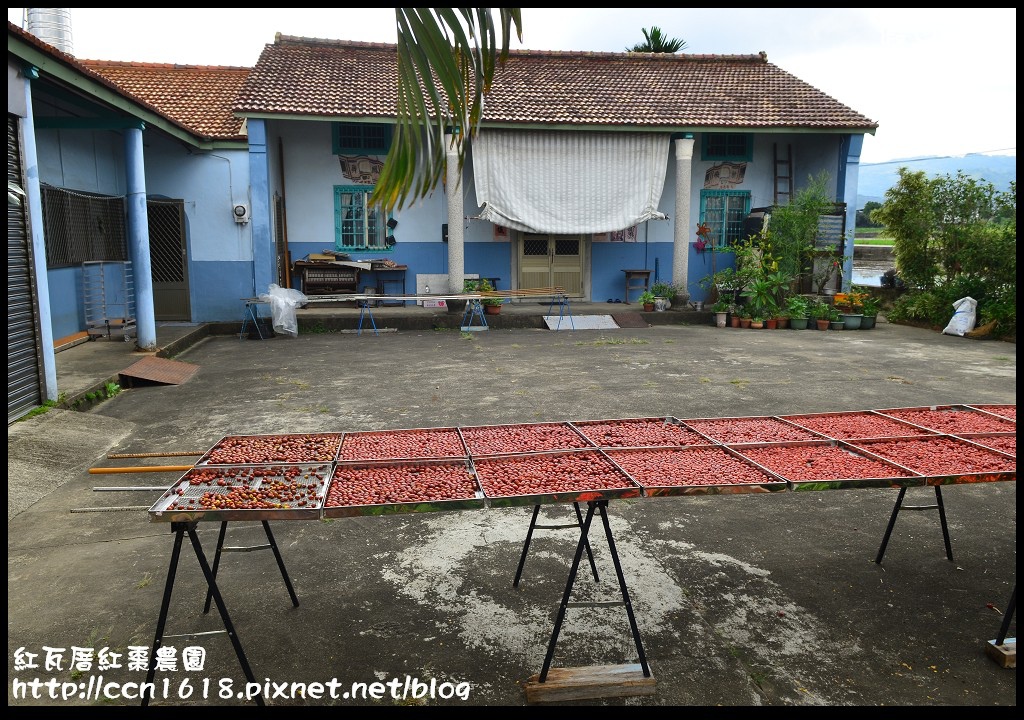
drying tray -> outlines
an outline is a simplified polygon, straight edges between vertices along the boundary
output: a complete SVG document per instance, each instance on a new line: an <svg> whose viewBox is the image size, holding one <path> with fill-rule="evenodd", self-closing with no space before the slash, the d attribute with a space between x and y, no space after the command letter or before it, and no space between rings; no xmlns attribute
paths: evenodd
<svg viewBox="0 0 1024 720"><path fill-rule="evenodd" d="M337 463L324 501L322 515L326 518L381 515L399 513L412 513L484 508L485 504L484 494L469 460L421 460L400 460L354 463ZM349 474L364 474L371 482L376 475L380 484L386 483L393 473L411 477L414 473L435 468L444 469L462 468L473 488L473 498L446 498L441 493L421 485L418 489L425 493L428 497L420 499L399 500L375 503L335 504L331 497L337 483L342 483L342 476Z"/></svg>
<svg viewBox="0 0 1024 720"><path fill-rule="evenodd" d="M1010 420L987 411L981 411L966 405L938 405L936 406L896 408L878 410L877 412L918 425L920 427L943 434L958 435L983 432L1016 432L1016 420ZM957 425L952 419L963 420L964 425ZM974 423L973 427L967 426Z"/></svg>
<svg viewBox="0 0 1024 720"><path fill-rule="evenodd" d="M631 447L675 447L707 444L707 439L702 435L686 427L676 418L670 417L650 417L609 419L571 422L572 427L594 445L603 449ZM630 445L620 441L615 429L630 427L634 428L648 426L653 426L649 442L634 443ZM599 437L599 432L602 427L608 428L608 433Z"/></svg>
<svg viewBox="0 0 1024 720"><path fill-rule="evenodd" d="M878 439L851 441L850 445L859 452L865 452L891 461L919 474L926 485L959 484L1016 480L1015 456L982 445L953 435L943 434L939 435L889 439ZM944 450L944 457L951 463L957 455L977 458L979 462L992 463L997 467L983 469L962 471L951 466L941 472L918 470L907 456L900 458L896 443L907 442L911 446L923 443L941 445Z"/></svg>
<svg viewBox="0 0 1024 720"><path fill-rule="evenodd" d="M1016 418L1016 404L973 404L966 406L972 409L997 415L1015 422Z"/></svg>
<svg viewBox="0 0 1024 720"><path fill-rule="evenodd" d="M571 450L483 456L472 460L478 480L490 507L500 507L562 503L590 502L618 498L636 498L642 495L642 488L601 451L594 448ZM548 474L545 478L535 480L529 492L509 494L493 487L489 490L494 474L501 472L513 475L520 484L527 473L523 465L531 460L536 466L535 474ZM563 479L564 469L582 461L594 462L603 472L604 481L600 483L587 479L576 482L576 487L567 487L571 481Z"/></svg>
<svg viewBox="0 0 1024 720"><path fill-rule="evenodd" d="M440 428L417 428L376 431L345 432L341 442L337 457L338 463L360 463L384 460L447 459L468 459L469 454L461 431L456 427L444 427ZM349 446L364 440L371 442L378 440L382 442L387 439L393 440L398 448L410 450L404 454L372 457L373 452L363 452L349 453ZM422 440L430 440L432 445L438 445L438 440L447 441L448 446L439 452L430 447L421 447L422 452L415 452L413 440L418 438ZM346 457L346 453L360 455L357 457Z"/></svg>
<svg viewBox="0 0 1024 720"><path fill-rule="evenodd" d="M569 422L543 422L533 423L466 426L460 428L468 451L471 457L491 457L503 455L511 456L527 453L582 449L594 449L595 445ZM499 452L489 451L485 444L474 439L477 434L481 439L495 441L500 438L505 438L510 442L515 441L519 443L513 450ZM528 435L534 431L544 429L557 432L565 442L553 446Z"/></svg>
<svg viewBox="0 0 1024 720"><path fill-rule="evenodd" d="M227 435L220 440L196 462L196 466L221 465L252 465L316 463L333 462L338 454L343 433L296 433L253 435ZM324 449L315 453L306 452L304 457L292 456L292 458L276 457L239 453L236 459L221 461L221 454L225 453L234 445L242 443L265 443L269 446L272 440L295 441L303 439L312 439L322 442Z"/></svg>
<svg viewBox="0 0 1024 720"><path fill-rule="evenodd" d="M873 454L843 441L822 440L782 443L753 443L730 445L731 449L753 464L786 481L791 491L858 488L889 488L923 486L926 479L920 474L893 461ZM841 477L836 476L809 478L794 477L784 469L774 466L764 458L765 454L781 457L788 454L793 456L814 455L823 461L854 462L875 467L885 472L876 475L852 474ZM915 436L911 439L918 439L922 436Z"/></svg>
<svg viewBox="0 0 1024 720"><path fill-rule="evenodd" d="M826 436L775 416L739 416L734 417L694 418L680 420L685 426L707 438L711 443L719 444L761 443L774 442L789 442L822 439ZM760 437L753 437L754 433L750 432L751 438L735 438L729 431L738 431L743 426L763 426L757 430ZM769 428L774 437L768 437L762 428Z"/></svg>
<svg viewBox="0 0 1024 720"><path fill-rule="evenodd" d="M756 493L784 491L788 488L787 481L751 462L730 448L716 444L680 447L674 446L643 448L607 448L603 451L635 482L641 486L646 497L689 495ZM668 468L677 463L688 468L675 477L665 476L651 477L646 471L634 469L635 465L649 459L659 462ZM708 482L699 482L682 476L692 469L714 479ZM746 477L740 482L719 477L732 473L743 473Z"/></svg>
<svg viewBox="0 0 1024 720"><path fill-rule="evenodd" d="M318 519L334 465L333 463L293 464L279 464L195 467L188 471L164 493L148 511L152 522L176 522L297 519ZM225 496L244 487L258 492L273 481L280 481L295 475L299 478L288 483L305 488L311 495L312 502L304 506L270 507L230 508L200 507L197 502L206 493ZM196 506L185 503L190 499L196 501ZM218 480L224 481L224 485L218 484ZM200 484L193 483L202 480Z"/></svg>
<svg viewBox="0 0 1024 720"><path fill-rule="evenodd" d="M962 439L984 446L987 448L1003 453L1015 458L1016 456L1016 433L976 433L956 436Z"/></svg>
<svg viewBox="0 0 1024 720"><path fill-rule="evenodd" d="M796 424L806 429L832 439L843 440L866 438L880 438L938 434L937 432L876 411L853 411L851 412L833 412L778 416L780 420ZM849 429L843 431L827 430L820 425L839 420L845 421ZM866 430L860 433L856 432L854 426L862 425Z"/></svg>

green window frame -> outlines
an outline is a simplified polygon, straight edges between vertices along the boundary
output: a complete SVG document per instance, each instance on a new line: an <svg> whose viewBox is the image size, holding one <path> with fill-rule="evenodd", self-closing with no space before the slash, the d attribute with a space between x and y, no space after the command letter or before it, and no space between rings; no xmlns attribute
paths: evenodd
<svg viewBox="0 0 1024 720"><path fill-rule="evenodd" d="M700 222L709 228L711 237L717 248L724 248L743 239L744 220L750 214L751 196L749 191L723 190L702 190L700 194Z"/></svg>
<svg viewBox="0 0 1024 720"><path fill-rule="evenodd" d="M370 205L369 198L373 190L373 186L359 186L345 185L334 187L335 237L335 248L340 251L359 252L363 251L379 253L392 250L387 243L387 224L388 218L383 211Z"/></svg>
<svg viewBox="0 0 1024 720"><path fill-rule="evenodd" d="M332 146L334 155L368 154L375 155L386 155L390 149L393 133L393 128L390 124L378 123L333 123L332 128Z"/></svg>
<svg viewBox="0 0 1024 720"><path fill-rule="evenodd" d="M752 161L753 155L753 133L704 133L702 137L701 152L701 159L705 161L721 161L744 162Z"/></svg>

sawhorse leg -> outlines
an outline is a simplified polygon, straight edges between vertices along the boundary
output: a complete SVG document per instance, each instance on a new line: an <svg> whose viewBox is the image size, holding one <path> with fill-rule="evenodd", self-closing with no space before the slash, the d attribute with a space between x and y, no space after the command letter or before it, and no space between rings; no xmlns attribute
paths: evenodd
<svg viewBox="0 0 1024 720"><path fill-rule="evenodd" d="M256 681L216 583L215 578L203 552L196 530L196 522L176 522L171 525L175 538L153 644L149 659L146 683L147 687L151 686L155 676L157 652L161 647L184 535L187 531L193 548L228 635L247 681L252 683ZM142 707L148 706L150 698L142 692ZM265 706L262 698L258 693L254 699L258 706Z"/></svg>
<svg viewBox="0 0 1024 720"><path fill-rule="evenodd" d="M903 506L903 502L907 489L906 487L901 488L891 514L889 522L875 560L876 564L881 564L884 554L900 510L924 510L937 509L939 513L947 559L952 561L953 557L941 490L941 486L935 485L936 504L930 505Z"/></svg>
<svg viewBox="0 0 1024 720"><path fill-rule="evenodd" d="M364 315L369 317L375 337L379 335L372 313L369 306L369 301L364 300L359 302L360 310L359 322L357 331L357 335L361 335L364 319Z"/></svg>
<svg viewBox="0 0 1024 720"><path fill-rule="evenodd" d="M269 549L273 551L288 592L294 607L299 607L299 602L286 569L281 555L267 520L263 520L262 524L268 540L268 544L243 547L224 547L224 543L228 521L222 521L218 536L212 569L212 575L216 579L222 554L226 552L246 552ZM203 610L204 614L210 611L212 596L212 586L208 590Z"/></svg>
<svg viewBox="0 0 1024 720"><path fill-rule="evenodd" d="M633 611L628 591L615 545L607 514L607 500L588 502L588 511L585 518L564 593L557 615L554 628L541 672L538 679L542 683L546 681L567 607L605 607L625 605L632 635L637 649L639 661L644 677L651 675ZM619 602L571 603L570 600L582 556L587 543L588 536L595 510L600 512L623 600Z"/></svg>
<svg viewBox="0 0 1024 720"><path fill-rule="evenodd" d="M251 321L258 333L261 340L264 339L257 312L255 309L259 305L251 302L246 302L246 308L243 314L242 326L239 335L239 339L244 339L246 333L246 329Z"/></svg>
<svg viewBox="0 0 1024 720"><path fill-rule="evenodd" d="M526 560L534 529L569 529L574 528L582 530L583 526L583 518L579 503L573 503L577 519L577 524L549 525L538 525L537 520L541 505L535 505L526 539L522 551L521 556L513 584L513 588L518 588ZM599 575L589 541L585 539L585 547L592 570L595 582L599 582Z"/></svg>
<svg viewBox="0 0 1024 720"><path fill-rule="evenodd" d="M476 299L467 301L462 320L462 328L467 329L472 327L474 318L478 318L482 328L489 327L484 316L482 303Z"/></svg>
<svg viewBox="0 0 1024 720"><path fill-rule="evenodd" d="M557 299L559 306L559 319L555 329L560 329L560 325L564 316L567 315L571 325L571 329L575 331L574 321L572 316L568 298L563 296L563 297ZM555 297L552 297L551 301L549 304L548 315L552 315L552 309L556 301Z"/></svg>

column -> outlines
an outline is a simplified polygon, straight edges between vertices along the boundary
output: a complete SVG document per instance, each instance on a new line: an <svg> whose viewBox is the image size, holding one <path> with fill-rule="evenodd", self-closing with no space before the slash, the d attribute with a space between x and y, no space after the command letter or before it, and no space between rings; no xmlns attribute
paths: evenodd
<svg viewBox="0 0 1024 720"><path fill-rule="evenodd" d="M684 133L675 139L676 174L675 195L675 208L672 282L680 289L675 302L684 307L690 298L688 276L689 239L695 232L695 225L690 219L692 157L694 141L693 133Z"/></svg>
<svg viewBox="0 0 1024 720"><path fill-rule="evenodd" d="M126 180L127 184L126 195L128 227L129 255L131 259L135 296L137 340L137 349L151 352L157 350L154 301L148 226L143 141L143 130L141 126L127 128L124 135L125 149Z"/></svg>
<svg viewBox="0 0 1024 720"><path fill-rule="evenodd" d="M464 220L463 189L458 155L459 143L463 141L458 129L451 129L445 134L446 150L446 184L448 231L448 292L455 294L463 292L465 270L464 263Z"/></svg>

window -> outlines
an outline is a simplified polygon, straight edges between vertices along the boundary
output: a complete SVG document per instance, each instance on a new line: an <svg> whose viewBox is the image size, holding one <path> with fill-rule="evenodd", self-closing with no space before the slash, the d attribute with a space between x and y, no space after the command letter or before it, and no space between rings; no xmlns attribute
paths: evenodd
<svg viewBox="0 0 1024 720"><path fill-rule="evenodd" d="M712 190L702 190L700 198L700 217L703 224L707 225L717 247L723 247L743 239L744 220L750 211L750 193L746 191Z"/></svg>
<svg viewBox="0 0 1024 720"><path fill-rule="evenodd" d="M380 209L369 206L368 201L373 188L366 186L334 186L335 208L335 221L336 249L340 251L372 251L377 252L389 249L386 243L387 219Z"/></svg>
<svg viewBox="0 0 1024 720"><path fill-rule="evenodd" d="M392 126L379 123L335 123L332 128L332 139L333 151L334 155L349 154L369 154L386 155L390 147L392 136Z"/></svg>
<svg viewBox="0 0 1024 720"><path fill-rule="evenodd" d="M702 160L709 161L723 161L748 162L752 160L753 150L753 134L741 133L704 133L702 137Z"/></svg>
<svg viewBox="0 0 1024 720"><path fill-rule="evenodd" d="M41 191L42 209L47 261L47 267L53 268L77 265L87 261L123 261L128 259L125 198L90 194L42 184Z"/></svg>

